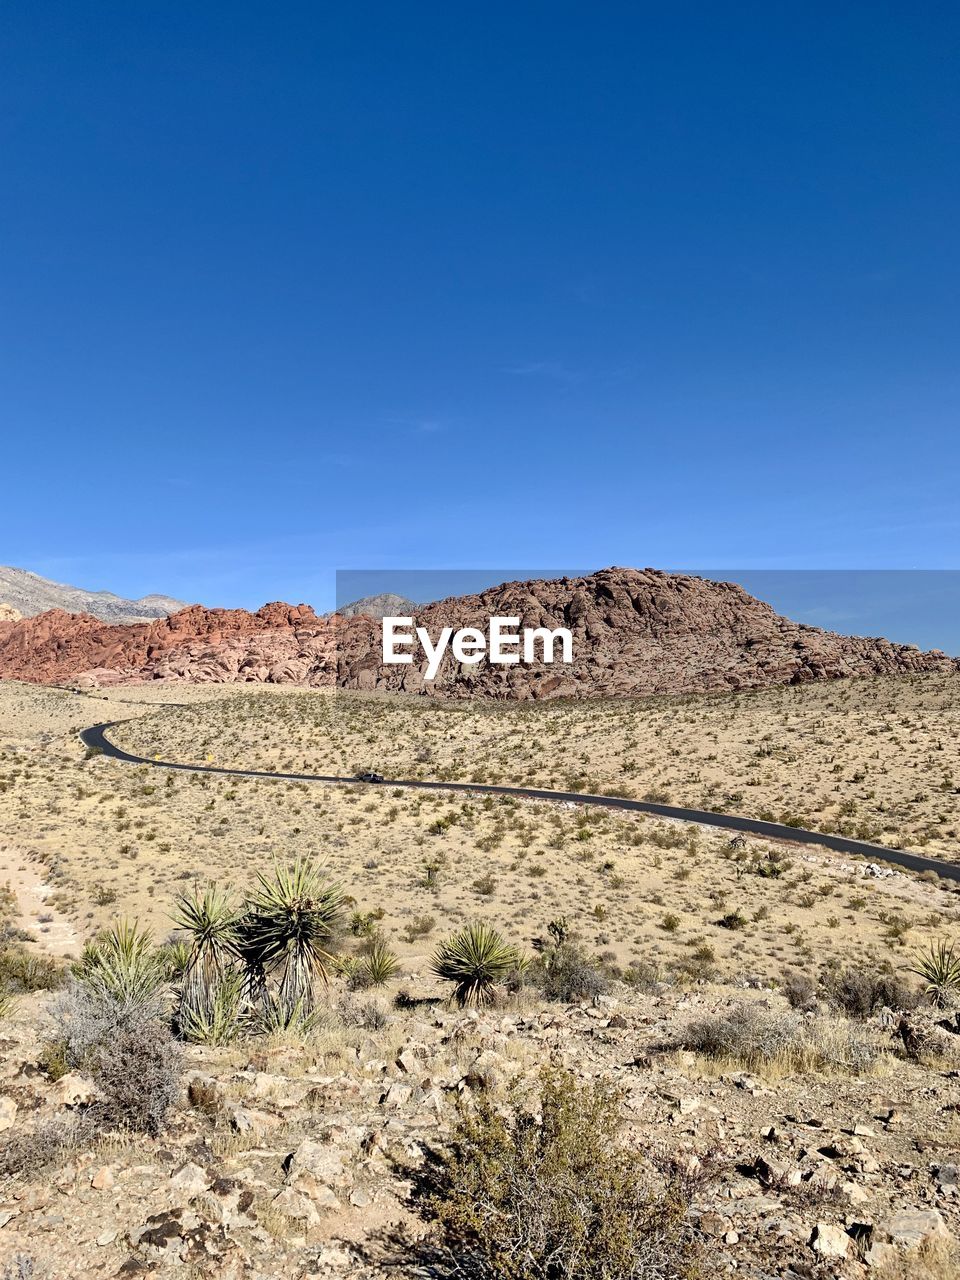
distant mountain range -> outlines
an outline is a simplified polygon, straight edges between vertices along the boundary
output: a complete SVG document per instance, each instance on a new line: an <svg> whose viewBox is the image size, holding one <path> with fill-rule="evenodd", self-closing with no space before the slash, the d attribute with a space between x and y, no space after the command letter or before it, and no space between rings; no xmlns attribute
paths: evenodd
<svg viewBox="0 0 960 1280"><path fill-rule="evenodd" d="M26 619L54 609L87 614L104 622L118 624L134 624L161 618L185 608L185 602L164 595L152 594L136 600L126 599L107 591L92 591L52 581L25 570L9 566L0 566L0 620L9 620L9 610Z"/></svg>
<svg viewBox="0 0 960 1280"><path fill-rule="evenodd" d="M371 610L386 608L384 596L354 605L358 612L320 617L308 606L273 603L257 611L209 609L196 605L148 623L113 626L88 615L54 611L16 621L0 622L0 678L97 687L162 679L192 683L277 683L414 693L449 698L541 699L555 697L635 696L751 689L861 676L960 671L960 660L881 639L841 635L788 619L735 584L650 569L609 568L586 576L504 583L483 592L418 606L397 596L405 608L434 637L445 627L486 629L492 616L519 617L523 628L566 627L572 632L574 659L570 665L463 663L448 650L433 681L425 680L425 661L400 666L383 664L381 626Z"/></svg>
<svg viewBox="0 0 960 1280"><path fill-rule="evenodd" d="M328 616L335 612L341 617L348 618L363 615L379 620L390 616L411 616L421 607L407 598L393 593L382 593L364 597L339 607Z"/></svg>

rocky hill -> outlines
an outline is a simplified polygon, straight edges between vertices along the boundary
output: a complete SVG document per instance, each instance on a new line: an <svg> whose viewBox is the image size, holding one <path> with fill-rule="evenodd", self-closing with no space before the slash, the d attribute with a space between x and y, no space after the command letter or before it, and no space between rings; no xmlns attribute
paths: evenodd
<svg viewBox="0 0 960 1280"><path fill-rule="evenodd" d="M574 662L568 666L459 664L448 653L433 683L424 680L425 664L383 665L380 622L365 614L320 618L307 605L268 604L256 613L193 606L150 624L111 627L88 616L55 611L17 622L0 623L0 677L52 683L111 684L161 679L195 682L262 682L401 691L445 697L544 698L562 696L624 696L746 689L855 676L958 671L957 659L880 639L843 636L791 621L735 585L657 571L610 568L584 577L506 583L477 595L451 598L413 610L417 622L435 636L442 626L487 628L490 616L518 616L523 627L569 627L573 636Z"/></svg>
<svg viewBox="0 0 960 1280"><path fill-rule="evenodd" d="M88 614L102 621L120 624L142 622L163 617L184 608L186 603L164 595L152 594L136 600L126 599L107 591L91 591L52 581L25 570L9 566L0 566L0 601L14 609L21 617L32 617L51 610ZM5 618L0 603L0 621Z"/></svg>
<svg viewBox="0 0 960 1280"><path fill-rule="evenodd" d="M341 606L335 611L340 617L347 618L362 615L378 619L390 616L411 616L421 607L404 596L392 593L382 593L365 597Z"/></svg>
<svg viewBox="0 0 960 1280"><path fill-rule="evenodd" d="M18 621L22 616L19 611L12 606L4 602L0 601L0 622Z"/></svg>
<svg viewBox="0 0 960 1280"><path fill-rule="evenodd" d="M416 621L435 637L442 626L487 628L490 616L520 617L522 627L567 627L572 631L574 662L569 665L464 666L447 653L432 684L424 681L425 664L384 666L378 642L364 647L362 634L355 631L340 636L338 682L345 687L394 690L452 697L474 696L523 699L561 696L638 695L745 689L855 676L958 669L958 662L937 651L928 653L884 640L842 636L789 620L736 585L658 571L611 568L584 577L506 583L476 595L450 598L416 610Z"/></svg>

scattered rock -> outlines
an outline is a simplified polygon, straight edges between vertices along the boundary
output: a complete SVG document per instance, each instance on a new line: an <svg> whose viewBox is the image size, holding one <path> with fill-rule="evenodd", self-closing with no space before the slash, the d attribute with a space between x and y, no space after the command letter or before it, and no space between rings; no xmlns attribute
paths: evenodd
<svg viewBox="0 0 960 1280"><path fill-rule="evenodd" d="M817 1255L827 1258L846 1258L851 1241L843 1227L822 1223L818 1223L814 1229L811 1239L811 1246Z"/></svg>
<svg viewBox="0 0 960 1280"><path fill-rule="evenodd" d="M18 1105L14 1099L8 1096L0 1096L0 1132L8 1130L14 1125L18 1109Z"/></svg>

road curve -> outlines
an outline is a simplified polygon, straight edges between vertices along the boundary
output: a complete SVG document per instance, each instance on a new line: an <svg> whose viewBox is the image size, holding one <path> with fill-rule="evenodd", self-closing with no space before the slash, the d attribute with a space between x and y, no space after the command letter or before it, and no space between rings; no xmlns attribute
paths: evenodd
<svg viewBox="0 0 960 1280"><path fill-rule="evenodd" d="M832 834L820 833L768 821L618 797L489 784L416 780L386 779L382 785L412 788L442 792L465 792L580 804L618 810L637 811L671 819L676 819L797 844L815 844L833 851L863 857L871 861L893 864L918 873L932 870L944 879L960 881L960 866L933 858ZM123 721L103 722L81 731L79 736L85 746L122 762L189 772L290 781L356 785L356 778L313 774L281 773L164 761L138 756L115 745L106 735L106 730Z"/></svg>

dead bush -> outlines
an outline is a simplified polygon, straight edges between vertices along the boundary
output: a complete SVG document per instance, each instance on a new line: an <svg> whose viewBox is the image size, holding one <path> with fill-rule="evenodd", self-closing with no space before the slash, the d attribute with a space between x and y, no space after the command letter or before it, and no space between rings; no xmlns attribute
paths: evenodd
<svg viewBox="0 0 960 1280"><path fill-rule="evenodd" d="M909 1011L917 1007L921 996L915 989L892 974L886 973L873 974L860 969L849 968L838 972L828 971L821 979L822 990L827 1000L836 1008L851 1017L864 1020L885 1007L897 1011Z"/></svg>
<svg viewBox="0 0 960 1280"><path fill-rule="evenodd" d="M35 1177L60 1164L73 1152L94 1140L94 1128L88 1116L81 1114L67 1117L57 1116L42 1119L33 1130L15 1130L13 1134L5 1135L7 1140L0 1148L0 1177Z"/></svg>
<svg viewBox="0 0 960 1280"><path fill-rule="evenodd" d="M123 1129L158 1135L179 1094L183 1060L182 1048L163 1023L153 1022L138 1030L127 1029L113 1044L100 1044L91 1056L88 1067L100 1093L94 1106L96 1118L103 1128L112 1130Z"/></svg>
<svg viewBox="0 0 960 1280"><path fill-rule="evenodd" d="M609 989L609 981L601 968L572 943L565 942L549 949L529 966L527 975L531 982L538 986L548 999L569 1002L586 999L591 1000Z"/></svg>
<svg viewBox="0 0 960 1280"><path fill-rule="evenodd" d="M830 1018L803 1016L791 1010L775 1011L756 1004L740 1003L724 1013L692 1020L681 1034L678 1046L717 1060L728 1061L750 1071L816 1072L858 1075L871 1070L883 1054L878 1042L864 1031L844 1021Z"/></svg>
<svg viewBox="0 0 960 1280"><path fill-rule="evenodd" d="M91 1109L100 1127L107 1129L127 1129L157 1134L179 1091L183 1059L181 1046L174 1040L156 1002L121 1002L105 991L81 982L73 984L54 1001L51 1012L56 1034L44 1052L48 1060L90 1076L98 1087L98 1100Z"/></svg>

